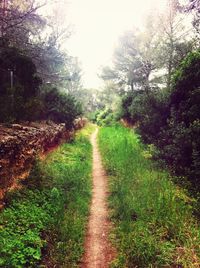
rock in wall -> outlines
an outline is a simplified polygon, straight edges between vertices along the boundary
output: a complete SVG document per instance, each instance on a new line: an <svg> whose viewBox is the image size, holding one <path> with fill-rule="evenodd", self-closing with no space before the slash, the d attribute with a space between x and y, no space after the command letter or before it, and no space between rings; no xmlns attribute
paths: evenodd
<svg viewBox="0 0 200 268"><path fill-rule="evenodd" d="M60 143L61 140L69 140L73 136L73 132L66 131L65 124L60 124L58 125L51 122L47 123L13 124L9 126L4 125L0 124L0 199L1 201L5 193L8 189L12 188L17 185L17 181L23 178L31 168L33 162L37 155L41 155L50 148Z"/></svg>

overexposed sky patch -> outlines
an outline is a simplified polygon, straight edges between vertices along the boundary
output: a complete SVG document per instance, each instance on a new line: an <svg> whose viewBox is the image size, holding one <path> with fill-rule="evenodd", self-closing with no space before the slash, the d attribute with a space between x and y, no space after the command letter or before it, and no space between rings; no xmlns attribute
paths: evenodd
<svg viewBox="0 0 200 268"><path fill-rule="evenodd" d="M66 43L65 46L71 55L79 57L83 71L83 82L85 87L98 87L101 82L97 76L101 66L109 64L111 61L114 49L117 43L119 37L124 31L139 27L141 27L146 13L151 10L160 9L164 4L166 0L145 0L141 1L135 0L67 0L65 5L66 13L66 21L74 26L74 33Z"/></svg>

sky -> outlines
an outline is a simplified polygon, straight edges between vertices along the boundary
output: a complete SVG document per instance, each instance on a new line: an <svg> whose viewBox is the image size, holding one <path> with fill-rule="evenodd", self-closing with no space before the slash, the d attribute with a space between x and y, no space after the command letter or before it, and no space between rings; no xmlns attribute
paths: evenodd
<svg viewBox="0 0 200 268"><path fill-rule="evenodd" d="M66 0L64 9L61 11L65 13L65 23L73 24L73 33L69 40L68 39L64 45L70 54L79 58L83 72L83 86L89 88L96 88L101 86L102 81L98 78L97 74L100 73L101 67L109 64L112 60L113 53L119 38L126 30L130 30L141 26L144 20L145 15L149 10L157 8L158 9L164 4L165 0L89 0Z"/></svg>

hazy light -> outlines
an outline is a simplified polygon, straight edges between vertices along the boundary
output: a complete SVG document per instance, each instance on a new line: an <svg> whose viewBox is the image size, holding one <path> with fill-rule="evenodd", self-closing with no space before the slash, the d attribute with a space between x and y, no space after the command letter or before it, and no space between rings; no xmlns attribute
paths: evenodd
<svg viewBox="0 0 200 268"><path fill-rule="evenodd" d="M114 48L117 43L119 36L126 30L130 30L136 27L141 27L144 17L148 10L157 8L158 10L165 2L165 0L145 0L141 1L135 0L71 0L66 7L66 11L67 21L74 24L75 34L66 42L66 47L71 54L78 57L82 63L82 65L84 76L83 80L85 87L97 87L100 85L100 81L97 76L100 66L108 64L112 58Z"/></svg>

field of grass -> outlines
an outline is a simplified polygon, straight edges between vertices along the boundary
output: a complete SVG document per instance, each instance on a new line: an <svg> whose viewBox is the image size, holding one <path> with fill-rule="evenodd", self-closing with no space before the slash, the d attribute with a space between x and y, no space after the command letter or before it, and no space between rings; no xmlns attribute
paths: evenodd
<svg viewBox="0 0 200 268"><path fill-rule="evenodd" d="M109 176L110 195L109 199L109 203L114 230L111 237L118 251L118 256L113 262L112 267L139 267L143 268L152 267L184 267L186 268L199 267L200 259L200 240L199 227L192 215L192 205L195 200L190 199L184 191L173 184L167 171L159 170L151 159L151 152L140 143L139 138L132 130L119 126L113 127L100 128L99 139L100 149L105 167Z"/></svg>
<svg viewBox="0 0 200 268"><path fill-rule="evenodd" d="M7 204L0 216L0 267L7 268L42 267L77 267L83 252L83 244L91 194L92 147L89 141L89 136L94 127L90 125L79 132L73 142L64 144L50 154L44 161L36 163L29 177L24 183L23 189L17 192L9 194L6 200Z"/></svg>

